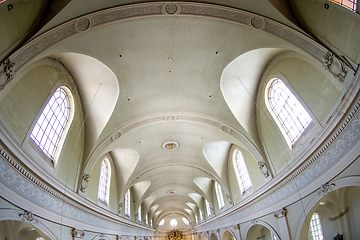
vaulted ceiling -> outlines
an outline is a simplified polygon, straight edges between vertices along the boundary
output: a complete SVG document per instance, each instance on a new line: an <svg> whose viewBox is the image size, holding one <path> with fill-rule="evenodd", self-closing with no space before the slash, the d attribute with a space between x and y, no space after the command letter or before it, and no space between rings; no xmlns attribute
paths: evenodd
<svg viewBox="0 0 360 240"><path fill-rule="evenodd" d="M152 6L153 1L141 1L141 5L133 5L139 1L95 1L79 0L69 2L58 14L41 27L36 35L50 34L68 21L84 16L91 18L91 27L79 28L80 33L67 38L42 50L31 62L47 57L54 58L61 62L71 74L78 89L85 118L85 139L82 172L90 172L102 155L109 153L115 167L119 203L123 201L124 195L130 187L133 191L134 210L141 205L144 212L149 212L156 224L163 218L187 218L193 222L196 207L201 207L201 199L207 199L213 207L216 200L210 183L215 180L222 186L224 193L231 195L231 182L228 175L228 155L232 144L242 147L256 159L267 159L259 135L256 115L256 102L260 80L265 68L274 57L286 51L304 52L299 48L279 37L258 29L255 22L252 27L209 14L198 13L179 15L165 9L165 14L149 15L145 12L133 17L126 17L96 25L96 16L109 12L109 16L118 9L127 9L130 16L134 6L144 6L144 2ZM240 10L245 14L252 14L279 22L285 27L299 28L286 18L268 0L236 1L209 0L202 3L191 3L189 8L195 9L197 4L213 10L221 9L227 14ZM166 225L159 230L166 230L171 227ZM167 7L178 6L172 2ZM256 173L263 177L260 171Z"/></svg>

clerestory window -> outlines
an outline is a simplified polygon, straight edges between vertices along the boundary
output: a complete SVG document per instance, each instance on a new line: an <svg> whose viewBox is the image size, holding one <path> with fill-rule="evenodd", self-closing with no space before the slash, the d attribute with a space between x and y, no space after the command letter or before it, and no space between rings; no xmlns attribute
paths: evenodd
<svg viewBox="0 0 360 240"><path fill-rule="evenodd" d="M224 200L221 187L216 181L215 183L215 187L218 203L219 205L219 209L223 209L225 206Z"/></svg>
<svg viewBox="0 0 360 240"><path fill-rule="evenodd" d="M202 210L200 209L199 209L200 221L204 221L203 220Z"/></svg>
<svg viewBox="0 0 360 240"><path fill-rule="evenodd" d="M247 190L251 188L252 186L245 162L242 152L240 150L236 150L234 154L233 161L234 166L241 193L244 194Z"/></svg>
<svg viewBox="0 0 360 240"><path fill-rule="evenodd" d="M316 213L315 212L312 216L310 223L309 230L309 239L312 240L323 240L323 234L320 219L319 215Z"/></svg>
<svg viewBox="0 0 360 240"><path fill-rule="evenodd" d="M125 216L130 217L130 190L129 188L125 195L124 200L125 207L124 210L125 212Z"/></svg>
<svg viewBox="0 0 360 240"><path fill-rule="evenodd" d="M141 204L138 209L138 221L141 222Z"/></svg>
<svg viewBox="0 0 360 240"><path fill-rule="evenodd" d="M110 167L109 160L106 158L104 158L101 163L101 167L100 172L98 190L98 199L102 202L106 204L108 204L109 195L110 179Z"/></svg>
<svg viewBox="0 0 360 240"><path fill-rule="evenodd" d="M62 88L58 88L53 94L46 105L38 119L31 133L30 137L33 141L42 151L50 160L55 161L55 155L58 149L60 140L64 131L66 125L68 121L70 112L70 108L69 97L66 91Z"/></svg>
<svg viewBox="0 0 360 240"><path fill-rule="evenodd" d="M159 227L162 227L164 225L165 221L163 218L159 223Z"/></svg>
<svg viewBox="0 0 360 240"><path fill-rule="evenodd" d="M351 10L351 11L356 12L357 6L357 0L329 0L329 1L337 4Z"/></svg>
<svg viewBox="0 0 360 240"><path fill-rule="evenodd" d="M208 219L211 215L211 210L209 202L205 199L205 203L207 212Z"/></svg>
<svg viewBox="0 0 360 240"><path fill-rule="evenodd" d="M298 139L299 139L301 135L309 125L311 123L312 119L308 113L292 92L290 90L280 79L274 79L270 84L268 98L268 102L271 109L272 115L277 119L277 123L284 134L286 138L290 144L289 145L293 146Z"/></svg>

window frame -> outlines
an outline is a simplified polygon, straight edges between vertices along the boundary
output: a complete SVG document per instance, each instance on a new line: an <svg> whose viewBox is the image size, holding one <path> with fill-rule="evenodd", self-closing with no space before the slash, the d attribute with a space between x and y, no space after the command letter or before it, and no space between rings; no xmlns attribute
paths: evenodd
<svg viewBox="0 0 360 240"><path fill-rule="evenodd" d="M289 82L283 75L279 74L275 76L272 76L269 80L265 82L265 103L266 107L272 118L275 121L278 128L282 135L290 150L293 150L298 148L303 145L305 141L308 137L310 131L315 125L317 121L316 117L314 115L311 110L299 95L292 87ZM311 118L312 120L309 124L300 135L297 140L293 143L292 143L280 121L276 114L273 110L270 104L269 97L270 88L273 82L278 79L284 83L284 84L296 98Z"/></svg>
<svg viewBox="0 0 360 240"><path fill-rule="evenodd" d="M250 175L248 170L243 152L240 148L236 148L233 152L232 160L235 171L240 190L242 196L246 195L253 187ZM250 186L246 188L244 186L244 182L241 176L241 171L239 168L237 160L238 160L237 158L238 152L242 157L243 165L244 163L245 167L246 173L249 180L249 182Z"/></svg>
<svg viewBox="0 0 360 240"><path fill-rule="evenodd" d="M211 209L210 204L207 200L206 198L205 200L205 204L207 212L207 217L210 218L211 216Z"/></svg>
<svg viewBox="0 0 360 240"><path fill-rule="evenodd" d="M322 229L321 221L320 216L320 214L316 212L314 212L311 217L309 224L309 228L308 235L309 240L315 239L324 240L324 235ZM320 231L321 235L318 235L314 237L320 236L320 238L313 238L313 228L311 226L314 216L317 216L315 220L314 221L317 221L318 219L318 222L316 222L316 228L318 228L314 231Z"/></svg>
<svg viewBox="0 0 360 240"><path fill-rule="evenodd" d="M223 195L222 189L220 185L220 184L215 181L215 189L217 197L219 208L219 210L225 209L225 203Z"/></svg>
<svg viewBox="0 0 360 240"><path fill-rule="evenodd" d="M101 158L101 162L100 169L98 185L97 202L107 207L109 206L110 185L111 179L111 167L110 160L108 156L105 156ZM100 197L99 199L99 193L102 170L102 166L103 162L107 167L107 178L105 190L105 198L103 201Z"/></svg>
<svg viewBox="0 0 360 240"><path fill-rule="evenodd" d="M58 83L53 86L44 102L34 118L32 123L27 133L26 137L28 145L25 144L23 145L24 149L29 150L39 156L53 168L56 168L58 161L64 145L65 140L68 134L72 124L74 118L75 112L75 108L74 95L72 91L72 87L67 84L63 83ZM34 141L31 137L32 132L36 125L38 120L42 114L45 108L54 94L57 89L61 88L66 94L68 99L69 107L69 114L66 122L64 125L63 130L59 139L57 145L54 155L52 159L47 156L42 150ZM42 164L42 161L37 163ZM39 159L36 156L35 159Z"/></svg>
<svg viewBox="0 0 360 240"><path fill-rule="evenodd" d="M124 197L124 214L125 216L130 218L130 187L125 194Z"/></svg>

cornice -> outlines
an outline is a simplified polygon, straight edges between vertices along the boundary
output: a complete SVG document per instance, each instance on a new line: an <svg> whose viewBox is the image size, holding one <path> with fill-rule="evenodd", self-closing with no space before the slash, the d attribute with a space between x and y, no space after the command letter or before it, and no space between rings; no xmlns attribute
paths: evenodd
<svg viewBox="0 0 360 240"><path fill-rule="evenodd" d="M102 26L116 22L139 18L163 16L168 17L175 16L180 17L185 16L189 16L211 18L226 21L248 27L272 35L289 43L311 56L323 64L325 58L328 54L328 50L311 38L285 25L265 17L253 13L238 9L211 4L188 2L152 2L150 3L142 3L116 7L91 13L74 19L55 27L28 42L4 61L12 64L13 68L10 76L3 79L0 83L3 88L10 82L14 74L34 58L42 52L59 43L83 33ZM2 71L7 74L5 67Z"/></svg>

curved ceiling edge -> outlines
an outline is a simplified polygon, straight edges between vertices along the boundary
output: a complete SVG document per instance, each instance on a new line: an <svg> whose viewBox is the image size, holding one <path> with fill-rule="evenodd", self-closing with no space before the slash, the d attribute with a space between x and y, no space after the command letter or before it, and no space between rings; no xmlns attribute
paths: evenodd
<svg viewBox="0 0 360 240"><path fill-rule="evenodd" d="M121 128L116 131L111 135L106 138L100 143L96 149L94 149L89 158L86 162L84 172L88 174L91 172L92 168L96 162L101 156L109 145L131 130L149 125L162 123L171 121L186 122L202 124L210 126L215 128L221 131L226 134L228 134L238 141L243 147L249 151L257 162L262 163L264 158L260 152L257 146L248 138L246 136L235 129L227 125L220 122L203 117L188 115L181 114L177 115L162 115L144 119L130 124ZM111 149L107 151L111 151Z"/></svg>
<svg viewBox="0 0 360 240"><path fill-rule="evenodd" d="M142 3L116 7L88 14L69 21L56 27L37 37L30 41L4 61L11 65L14 64L15 68L7 75L7 80L3 87L10 82L16 72L20 69L27 63L43 51L54 45L91 29L115 22L142 17L161 16L194 16L218 19L235 23L250 27L256 30L265 32L288 42L310 55L322 63L329 50L309 37L285 25L265 17L252 13L243 10L211 4L186 2L153 2L149 3Z"/></svg>

